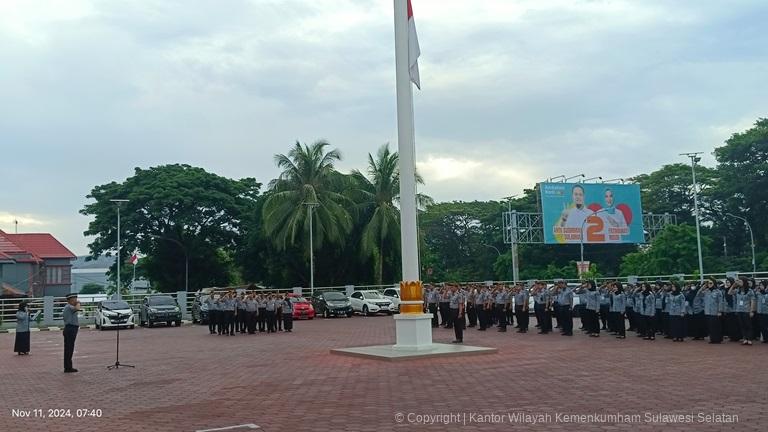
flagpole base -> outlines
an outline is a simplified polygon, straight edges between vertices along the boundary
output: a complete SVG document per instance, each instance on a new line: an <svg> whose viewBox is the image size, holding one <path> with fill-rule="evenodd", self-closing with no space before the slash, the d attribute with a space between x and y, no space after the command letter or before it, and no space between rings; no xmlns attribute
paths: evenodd
<svg viewBox="0 0 768 432"><path fill-rule="evenodd" d="M432 320L432 315L423 313L415 314L402 314L394 316L396 328L396 343L393 347L394 350L403 351L428 351L433 349L431 324Z"/></svg>

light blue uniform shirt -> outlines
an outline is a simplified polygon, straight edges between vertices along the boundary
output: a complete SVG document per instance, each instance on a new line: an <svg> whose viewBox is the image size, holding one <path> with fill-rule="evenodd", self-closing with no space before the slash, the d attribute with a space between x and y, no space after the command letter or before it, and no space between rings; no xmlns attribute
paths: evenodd
<svg viewBox="0 0 768 432"><path fill-rule="evenodd" d="M626 308L626 297L624 293L613 293L612 296L612 302L610 312L620 313L624 313Z"/></svg>
<svg viewBox="0 0 768 432"><path fill-rule="evenodd" d="M667 302L670 316L683 316L686 311L686 300L684 294L680 293L681 294L673 295L671 293Z"/></svg>
<svg viewBox="0 0 768 432"><path fill-rule="evenodd" d="M716 316L723 312L725 300L722 291L719 289L713 289L703 294L704 306L704 311L705 315L710 316Z"/></svg>
<svg viewBox="0 0 768 432"><path fill-rule="evenodd" d="M734 312L741 313L748 312L752 311L751 307L751 303L755 298L754 291L750 289L745 292L738 291L733 295L734 299Z"/></svg>
<svg viewBox="0 0 768 432"><path fill-rule="evenodd" d="M647 296L643 295L642 298L643 299L641 303L642 307L642 315L645 316L651 317L655 316L657 310L655 306L657 299L654 294L648 294Z"/></svg>
<svg viewBox="0 0 768 432"><path fill-rule="evenodd" d="M79 326L79 321L76 308L70 304L66 304L63 309L63 320L65 325L70 325Z"/></svg>
<svg viewBox="0 0 768 432"><path fill-rule="evenodd" d="M756 291L757 311L758 314L768 314L768 292L764 292Z"/></svg>
<svg viewBox="0 0 768 432"><path fill-rule="evenodd" d="M599 311L600 305L600 298L601 294L596 290L594 291L588 291L584 296L586 299L586 309L594 311Z"/></svg>

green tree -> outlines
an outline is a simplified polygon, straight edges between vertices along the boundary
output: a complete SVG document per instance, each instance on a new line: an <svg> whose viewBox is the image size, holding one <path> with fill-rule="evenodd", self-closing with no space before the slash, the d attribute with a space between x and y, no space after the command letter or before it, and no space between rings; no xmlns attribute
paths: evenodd
<svg viewBox="0 0 768 432"><path fill-rule="evenodd" d="M343 177L339 176L334 167L334 163L342 158L338 150L325 151L329 144L324 141L318 141L310 145L303 145L297 142L287 155L279 154L275 156L275 162L282 171L278 179L272 180L263 209L263 224L266 234L272 239L277 249L281 251L295 244L299 234L309 233L309 207L313 205L313 236L314 246L320 248L327 241L337 244L343 243L345 237L352 229L352 218L347 210L349 202L342 192L345 186ZM307 237L303 234L302 241Z"/></svg>
<svg viewBox="0 0 768 432"><path fill-rule="evenodd" d="M691 274L698 271L698 254L695 227L685 224L680 225L669 225L660 233L646 249L625 255L621 267L621 275L665 275L682 273ZM711 241L709 237L702 235L702 249L706 249Z"/></svg>
<svg viewBox="0 0 768 432"><path fill-rule="evenodd" d="M83 286L79 293L82 294L101 294L105 293L105 288L103 285L95 283L88 283L84 285Z"/></svg>
<svg viewBox="0 0 768 432"><path fill-rule="evenodd" d="M95 201L86 205L79 213L94 217L84 235L96 237L89 247L93 257L104 253L109 256L115 255L117 207L110 199L120 198L129 199L121 208L122 225L120 258L123 263L134 250L147 256L140 262L144 274L158 290L165 292L184 290L185 251L189 258L189 290L212 286L226 286L235 277L229 256L238 241L243 219L254 209L260 186L255 179L232 180L189 165L173 164L144 169L136 168L134 175L121 183L113 182L94 187L87 197ZM112 280L116 279L114 264L109 274ZM123 274L120 281L126 284L131 280Z"/></svg>
<svg viewBox="0 0 768 432"><path fill-rule="evenodd" d="M367 176L357 170L352 170L352 189L349 193L355 202L359 217L363 226L361 236L361 251L364 257L373 259L374 264L374 284L382 284L385 255L399 254L400 238L400 214L397 204L399 200L400 184L398 166L398 154L390 152L388 145L384 145L379 150L375 158L369 153ZM433 203L431 198L418 193L417 198L419 207L423 208ZM423 179L417 173L416 180L418 184L424 184Z"/></svg>

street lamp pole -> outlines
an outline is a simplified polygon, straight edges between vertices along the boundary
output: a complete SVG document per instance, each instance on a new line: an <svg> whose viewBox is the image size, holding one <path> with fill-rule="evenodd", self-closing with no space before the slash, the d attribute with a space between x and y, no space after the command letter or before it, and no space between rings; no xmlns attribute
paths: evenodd
<svg viewBox="0 0 768 432"><path fill-rule="evenodd" d="M116 204L117 208L117 274L117 290L116 288L117 296L117 300L121 300L121 275L120 271L121 261L121 219L120 212L121 204L130 200L124 199L111 199L110 201Z"/></svg>
<svg viewBox="0 0 768 432"><path fill-rule="evenodd" d="M179 241L175 239L170 238L156 235L151 235L152 238L164 240L172 242L178 245L181 249L184 254L185 258L185 292L188 292L188 278L189 262L188 253L186 247Z"/></svg>
<svg viewBox="0 0 768 432"><path fill-rule="evenodd" d="M755 277L756 271L755 245L753 233L751 226L745 217L741 217L727 212L727 215L741 220L745 223L748 229L750 234L751 246L752 257L753 277Z"/></svg>
<svg viewBox="0 0 768 432"><path fill-rule="evenodd" d="M696 227L697 239L698 259L699 263L700 283L704 281L703 257L702 252L700 228L700 217L699 213L697 185L695 170L696 163L698 163L701 159L697 156L703 153L701 152L693 152L689 153L682 153L679 155L688 157L691 159L692 171L692 178L694 198L694 206Z"/></svg>
<svg viewBox="0 0 768 432"><path fill-rule="evenodd" d="M519 278L519 259L518 255L517 232L517 216L516 211L513 213L511 205L513 199L519 196L519 194L518 194L507 197L508 210L510 221L510 243L512 259L513 280L517 282Z"/></svg>

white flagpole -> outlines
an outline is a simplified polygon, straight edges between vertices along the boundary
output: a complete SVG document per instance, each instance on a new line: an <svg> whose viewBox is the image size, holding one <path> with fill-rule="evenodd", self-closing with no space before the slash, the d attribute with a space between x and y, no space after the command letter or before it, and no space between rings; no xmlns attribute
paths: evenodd
<svg viewBox="0 0 768 432"><path fill-rule="evenodd" d="M409 71L409 53L407 0L394 0L395 55L396 69L398 144L400 179L401 233L402 268L402 281L420 281L419 266L417 224L415 165L415 138L413 108L412 89Z"/></svg>

